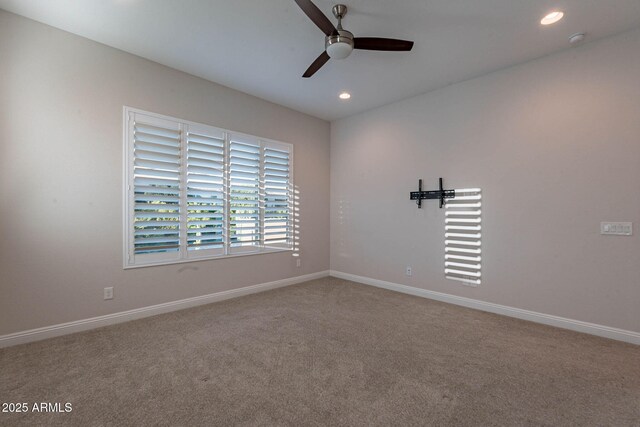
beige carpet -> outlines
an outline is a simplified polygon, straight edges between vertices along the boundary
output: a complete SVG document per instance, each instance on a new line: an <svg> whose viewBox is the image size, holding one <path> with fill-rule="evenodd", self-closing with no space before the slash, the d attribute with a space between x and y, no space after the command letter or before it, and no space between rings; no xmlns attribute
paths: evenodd
<svg viewBox="0 0 640 427"><path fill-rule="evenodd" d="M293 425L455 425L640 426L640 347L423 299L332 278L327 278L281 289L78 334L0 350L0 402L70 402L72 413L0 414L1 425L136 425Z"/></svg>

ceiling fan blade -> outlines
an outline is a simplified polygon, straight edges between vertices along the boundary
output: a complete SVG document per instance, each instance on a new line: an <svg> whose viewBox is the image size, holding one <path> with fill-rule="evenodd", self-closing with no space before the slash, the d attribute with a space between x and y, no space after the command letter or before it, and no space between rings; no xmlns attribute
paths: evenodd
<svg viewBox="0 0 640 427"><path fill-rule="evenodd" d="M309 0L294 0L297 4L310 19L328 36L332 34L338 32L334 26L328 18L322 13L318 7Z"/></svg>
<svg viewBox="0 0 640 427"><path fill-rule="evenodd" d="M414 42L412 41L384 38L357 37L359 38L354 38L354 48L357 49L369 50L386 51L409 51L412 49Z"/></svg>
<svg viewBox="0 0 640 427"><path fill-rule="evenodd" d="M311 65L305 72L302 77L305 78L309 78L319 70L330 58L326 51L324 51Z"/></svg>

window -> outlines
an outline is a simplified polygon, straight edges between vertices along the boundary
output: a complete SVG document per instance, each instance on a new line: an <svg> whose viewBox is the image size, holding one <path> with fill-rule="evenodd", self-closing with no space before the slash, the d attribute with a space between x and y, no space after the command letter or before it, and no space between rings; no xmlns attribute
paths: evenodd
<svg viewBox="0 0 640 427"><path fill-rule="evenodd" d="M293 249L292 145L189 122L125 107L125 268Z"/></svg>

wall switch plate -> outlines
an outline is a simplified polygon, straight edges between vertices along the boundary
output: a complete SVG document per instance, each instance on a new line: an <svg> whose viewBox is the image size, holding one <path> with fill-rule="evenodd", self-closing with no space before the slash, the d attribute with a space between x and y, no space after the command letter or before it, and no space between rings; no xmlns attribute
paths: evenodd
<svg viewBox="0 0 640 427"><path fill-rule="evenodd" d="M296 260L296 267L301 267L301 260L302 259L298 258Z"/></svg>
<svg viewBox="0 0 640 427"><path fill-rule="evenodd" d="M407 266L405 271L405 275L408 277L411 277L412 275L412 268L409 266Z"/></svg>
<svg viewBox="0 0 640 427"><path fill-rule="evenodd" d="M113 299L113 287L105 287L104 290L104 300L109 300Z"/></svg>
<svg viewBox="0 0 640 427"><path fill-rule="evenodd" d="M610 235L631 236L633 233L633 226L632 222L601 222L600 231L602 235Z"/></svg>

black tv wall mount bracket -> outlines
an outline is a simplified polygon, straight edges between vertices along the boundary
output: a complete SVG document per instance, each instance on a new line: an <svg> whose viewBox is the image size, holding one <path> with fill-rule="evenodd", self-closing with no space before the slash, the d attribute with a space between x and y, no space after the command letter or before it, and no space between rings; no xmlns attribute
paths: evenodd
<svg viewBox="0 0 640 427"><path fill-rule="evenodd" d="M422 179L419 179L418 187L418 191L410 192L410 200L416 200L417 208L422 208L422 199L439 199L440 203L440 208L442 208L446 203L445 199L451 198L455 198L455 190L443 190L443 179L439 177L439 190L423 191L422 188Z"/></svg>

